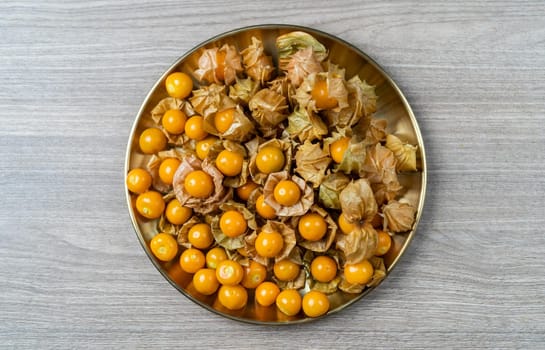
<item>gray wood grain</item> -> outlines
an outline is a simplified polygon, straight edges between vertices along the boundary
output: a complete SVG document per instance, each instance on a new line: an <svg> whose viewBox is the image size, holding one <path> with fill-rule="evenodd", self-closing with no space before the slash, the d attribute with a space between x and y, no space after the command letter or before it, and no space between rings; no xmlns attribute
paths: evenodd
<svg viewBox="0 0 545 350"><path fill-rule="evenodd" d="M167 348L216 347L230 349L263 347L276 349L297 348L545 348L545 177L545 4L541 1L460 1L456 2L402 1L204 1L3 0L0 4L0 333L0 348ZM397 268L376 291L345 311L311 324L274 328L241 324L205 311L174 290L149 263L132 230L125 203L123 184L124 153L129 131L140 104L157 77L180 55L208 37L244 25L275 22L306 25L335 34L364 50L382 64L404 90L417 115L427 147L430 178L425 211L415 240Z"/></svg>

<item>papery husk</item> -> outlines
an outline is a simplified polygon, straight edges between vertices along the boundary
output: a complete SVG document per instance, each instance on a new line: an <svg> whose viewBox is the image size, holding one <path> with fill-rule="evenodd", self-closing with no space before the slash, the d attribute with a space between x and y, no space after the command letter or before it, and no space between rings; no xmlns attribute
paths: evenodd
<svg viewBox="0 0 545 350"><path fill-rule="evenodd" d="M153 121L157 124L162 132L166 136L168 144L174 146L181 146L185 144L191 140L183 133L177 135L171 134L165 130L162 125L161 120L164 114L169 110L181 110L188 118L196 113L195 112L192 107L190 103L184 100L171 97L168 97L161 100L151 111L151 117Z"/></svg>
<svg viewBox="0 0 545 350"><path fill-rule="evenodd" d="M259 39L252 37L252 44L241 52L246 74L250 77L262 84L267 81L270 80L275 69L274 65L270 56L265 55L263 44Z"/></svg>
<svg viewBox="0 0 545 350"><path fill-rule="evenodd" d="M306 282L306 272L302 269L301 269L298 275L294 280L290 281L281 281L279 280L275 277L272 278L281 290L292 289L298 290L304 287Z"/></svg>
<svg viewBox="0 0 545 350"><path fill-rule="evenodd" d="M165 112L169 110L181 110L188 118L196 114L193 108L190 103L185 100L171 97L166 97L157 103L157 104L151 111L151 118L157 125L161 125L161 120Z"/></svg>
<svg viewBox="0 0 545 350"><path fill-rule="evenodd" d="M196 112L205 118L215 114L216 112L235 107L236 103L226 94L226 87L223 85L211 84L207 86L201 86L200 89L194 90L191 98L189 98L191 104Z"/></svg>
<svg viewBox="0 0 545 350"><path fill-rule="evenodd" d="M259 230L259 232L278 232L282 235L284 240L283 247L279 254L273 259L260 256L255 249L255 243L258 233L257 231L255 231L245 237L245 246L244 248L250 258L266 266L272 266L273 261L277 262L287 258L297 263L300 255L300 250L296 249L296 237L295 230L285 223L279 221L267 220L265 224Z"/></svg>
<svg viewBox="0 0 545 350"><path fill-rule="evenodd" d="M371 118L370 123L367 130L366 129L365 143L371 145L384 141L386 138L387 133L386 132L387 122L385 119Z"/></svg>
<svg viewBox="0 0 545 350"><path fill-rule="evenodd" d="M338 229L337 225L327 211L323 209L316 205L314 205L310 208L309 212L315 213L321 216L325 221L327 225L327 229L326 233L322 239L315 241L310 241L306 240L297 233L297 240L299 246L311 251L321 253L328 251L335 239ZM300 217L293 217L291 221L293 227L297 227Z"/></svg>
<svg viewBox="0 0 545 350"><path fill-rule="evenodd" d="M227 250L235 250L239 248L243 248L245 245L245 239L249 234L243 234L236 237L230 237L224 234L221 230L219 225L220 215L216 215L211 217L211 221L210 225L211 227L211 231L217 244Z"/></svg>
<svg viewBox="0 0 545 350"><path fill-rule="evenodd" d="M256 93L249 102L248 106L252 113L252 117L263 127L268 128L276 127L280 123L288 117L289 108L285 97L273 90L265 88Z"/></svg>
<svg viewBox="0 0 545 350"><path fill-rule="evenodd" d="M328 71L308 75L297 89L295 97L300 106L315 111L321 110L316 106L316 102L312 96L312 91L316 83L320 81L325 81L327 85L328 97L333 98L337 101L337 106L328 110L336 111L338 112L349 106L348 99L348 91L345 86L344 74L345 70L340 68L336 64L328 63Z"/></svg>
<svg viewBox="0 0 545 350"><path fill-rule="evenodd" d="M363 164L366 156L367 150L366 144L360 136L357 129L355 130L344 128L346 129L340 129L339 132L332 132L332 136L324 139L323 145L324 151L330 154L330 147L334 142L348 136L350 139L348 147L345 152L341 163L335 165L334 170L338 172L343 172L347 174L355 174L362 178L365 173L364 166Z"/></svg>
<svg viewBox="0 0 545 350"><path fill-rule="evenodd" d="M305 180L312 183L314 188L317 188L323 182L327 168L332 160L326 152L325 153L319 144L314 144L307 140L303 144L299 146L295 155L296 167L295 171Z"/></svg>
<svg viewBox="0 0 545 350"><path fill-rule="evenodd" d="M384 219L383 225L383 229L398 233L401 232L405 232L411 230L415 220L416 208L410 204L402 202L399 202L395 200L392 200L382 207L382 211Z"/></svg>
<svg viewBox="0 0 545 350"><path fill-rule="evenodd" d="M286 130L292 138L298 138L300 142L317 140L321 140L323 136L328 134L328 130L327 126L317 114L304 108L298 107L293 113L288 116L288 126Z"/></svg>
<svg viewBox="0 0 545 350"><path fill-rule="evenodd" d="M386 276L386 269L382 258L376 257L371 257L369 260L374 269L373 275L370 281L366 284L352 284L346 281L344 274L341 277L341 282L338 288L347 293L361 293L366 287L370 288L378 285Z"/></svg>
<svg viewBox="0 0 545 350"><path fill-rule="evenodd" d="M241 173L236 176L232 177L225 177L223 181L224 186L236 188L241 186L246 183L249 175L249 161L247 151L245 147L233 141L227 140L223 140L212 145L209 149L207 157L208 161L215 164L216 159L220 152L226 150L237 153L242 155L244 159L243 161Z"/></svg>
<svg viewBox="0 0 545 350"><path fill-rule="evenodd" d="M313 51L318 59L322 61L326 58L328 53L326 47L322 44L319 41L309 34L301 31L294 31L277 37L276 44L279 58L282 59L288 58L300 50L311 47Z"/></svg>
<svg viewBox="0 0 545 350"><path fill-rule="evenodd" d="M221 138L231 140L237 142L243 142L253 137L255 130L254 124L252 122L245 114L243 109L240 105L236 105L232 124L225 132L221 133L215 128L215 113L204 117L204 130L211 134L215 135ZM224 111L222 109L217 111Z"/></svg>
<svg viewBox="0 0 545 350"><path fill-rule="evenodd" d="M247 106L250 100L260 89L260 83L250 78L243 79L237 78L235 84L229 87L229 97L238 104L242 105Z"/></svg>
<svg viewBox="0 0 545 350"><path fill-rule="evenodd" d="M286 75L288 79L294 87L300 86L308 76L317 73L322 72L323 68L320 61L312 49L309 47L298 51L290 57L286 59L280 59L280 66L282 70L286 71Z"/></svg>
<svg viewBox="0 0 545 350"><path fill-rule="evenodd" d="M386 269L383 258L378 257L374 256L369 259L369 261L373 267L374 268L374 272L371 281L366 284L366 286L370 288L371 287L377 286L386 276Z"/></svg>
<svg viewBox="0 0 545 350"><path fill-rule="evenodd" d="M389 199L393 199L402 188L398 180L396 169L396 159L392 151L378 143L374 146L368 147L363 169L366 171L365 175L373 185L375 193L380 194L379 198L382 202L383 198Z"/></svg>
<svg viewBox="0 0 545 350"><path fill-rule="evenodd" d="M283 171L270 174L267 179L263 188L264 202L274 208L278 217L296 216L303 216L310 208L314 202L314 193L312 187L308 186L304 180L296 175L290 176L288 171ZM274 188L281 180L292 180L299 188L301 193L301 197L297 203L291 206L284 206L277 202L274 197Z"/></svg>
<svg viewBox="0 0 545 350"><path fill-rule="evenodd" d="M397 161L396 164L396 169L401 172L406 171L417 171L416 159L416 155L417 147L402 141L395 135L389 134L386 138L386 148L390 149L393 153Z"/></svg>
<svg viewBox="0 0 545 350"><path fill-rule="evenodd" d="M243 216L247 223L249 230L256 230L257 226L255 216L255 214L248 209L244 204L230 200L220 205L220 209L224 212L226 211L233 210L240 212Z"/></svg>
<svg viewBox="0 0 545 350"><path fill-rule="evenodd" d="M285 160L284 166L281 171L289 172L291 170L292 156L292 144L288 140L280 139L271 139L261 143L263 139L255 138L245 144L249 154L251 155L249 166L249 170L253 181L258 184L263 185L267 179L269 175L261 172L259 170L256 163L257 153L262 149L269 146L276 147L282 150L284 154Z"/></svg>
<svg viewBox="0 0 545 350"><path fill-rule="evenodd" d="M310 287L311 290L318 291L326 294L330 294L334 293L339 289L338 287L341 281L342 277L338 275L332 281L328 282L319 282L315 280L311 280Z"/></svg>
<svg viewBox="0 0 545 350"><path fill-rule="evenodd" d="M363 179L359 179L351 182L340 192L339 198L342 211L346 219L351 222L371 221L378 211L378 207L373 192L367 179Z"/></svg>
<svg viewBox="0 0 545 350"><path fill-rule="evenodd" d="M352 264L361 262L362 260L371 258L375 253L378 242L378 235L376 230L368 222L363 225L358 227L347 234L341 234L336 236L336 247L342 254L342 258L343 264Z"/></svg>
<svg viewBox="0 0 545 350"><path fill-rule="evenodd" d="M160 218L157 224L157 228L158 232L166 233L171 235L176 236L179 230L179 226L178 228L176 224L175 226L166 219L166 215L163 213Z"/></svg>
<svg viewBox="0 0 545 350"><path fill-rule="evenodd" d="M381 183L374 183L370 185L374 193L376 201L378 206L380 206L387 202L396 198L402 189L402 186L397 182L391 182L387 184Z"/></svg>
<svg viewBox="0 0 545 350"><path fill-rule="evenodd" d="M146 165L146 169L152 177L152 185L154 189L164 194L168 192L172 189L172 185L167 184L163 182L160 178L159 173L159 168L162 161L168 158L175 158L181 160L183 159L183 152L179 149L173 148L168 150L162 151L152 155L149 159Z"/></svg>
<svg viewBox="0 0 545 350"><path fill-rule="evenodd" d="M321 204L325 207L332 209L341 210L341 204L339 198L341 192L350 182L350 178L341 172L335 172L326 176L323 181L320 185L319 190L319 199Z"/></svg>
<svg viewBox="0 0 545 350"><path fill-rule="evenodd" d="M229 85L235 81L237 74L243 72L242 59L236 47L232 45L225 44L220 48L213 48L204 50L198 61L198 68L194 73L198 80L203 82L219 84L223 82L227 85ZM225 55L224 68L223 74L224 78L223 80L218 77L215 70L218 68L218 58L217 60L218 53Z"/></svg>
<svg viewBox="0 0 545 350"><path fill-rule="evenodd" d="M233 193L231 188L225 188L223 185L224 176L216 167L206 160L202 162L196 156L190 155L184 157L174 176L173 183L173 189L176 194L176 198L180 201L181 205L191 208L197 213L206 214L218 209L221 204L232 198ZM184 184L185 177L194 170L202 170L211 176L214 184L214 189L211 196L204 199L192 197L185 191Z"/></svg>
<svg viewBox="0 0 545 350"><path fill-rule="evenodd" d="M291 84L286 76L280 76L273 80L268 83L269 89L285 97L292 109L297 103L295 99L296 90L294 86Z"/></svg>
<svg viewBox="0 0 545 350"><path fill-rule="evenodd" d="M362 117L366 116L370 117L376 110L377 97L375 93L375 87L370 85L363 81L356 75L346 82L346 88L348 92L347 101L347 105L340 109L332 110L327 112L328 121L330 125L337 125L340 127L348 127L357 123Z"/></svg>
<svg viewBox="0 0 545 350"><path fill-rule="evenodd" d="M195 225L201 223L201 218L200 220L197 216L193 216L187 221L181 225L177 232L177 240L178 244L186 248L191 248L192 244L190 243L188 238L188 234L191 228Z"/></svg>
<svg viewBox="0 0 545 350"><path fill-rule="evenodd" d="M272 267L272 260L268 258L260 256L257 252L255 248L255 241L257 238L258 232L254 231L248 235L244 236L244 245L242 248L248 256L253 260L265 266L267 266L268 270Z"/></svg>

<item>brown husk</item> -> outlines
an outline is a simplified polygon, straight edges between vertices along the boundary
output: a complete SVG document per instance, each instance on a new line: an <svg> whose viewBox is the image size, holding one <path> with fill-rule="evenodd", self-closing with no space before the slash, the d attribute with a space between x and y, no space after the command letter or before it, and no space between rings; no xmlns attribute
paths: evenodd
<svg viewBox="0 0 545 350"><path fill-rule="evenodd" d="M289 172L291 168L292 158L292 144L288 140L278 139L271 139L261 143L263 140L259 138L255 138L250 141L245 144L245 145L248 150L248 152L251 156L249 164L249 170L253 181L258 184L263 185L267 179L269 175L264 173L261 173L257 167L256 160L258 152L265 147L271 146L276 147L282 150L284 154L285 159L285 163L281 171Z"/></svg>
<svg viewBox="0 0 545 350"><path fill-rule="evenodd" d="M193 209L196 213L207 214L219 208L220 205L232 197L232 188L226 189L223 185L223 174L209 162L206 159L203 163L193 155L184 157L174 176L173 183L173 188L177 198L182 205ZM185 177L194 170L202 170L211 176L214 184L214 190L211 196L205 199L196 198L191 196L185 191L184 184Z"/></svg>
<svg viewBox="0 0 545 350"><path fill-rule="evenodd" d="M298 107L293 113L288 116L288 126L286 130L292 138L298 138L302 142L307 140L311 141L316 139L321 140L323 136L328 134L328 130L327 126L320 117L320 116L304 108Z"/></svg>
<svg viewBox="0 0 545 350"><path fill-rule="evenodd" d="M241 56L235 46L226 44L219 48L213 48L204 50L198 61L198 68L194 73L198 80L210 83L220 84L223 81L217 76L216 71L218 64L217 58L218 53L225 54L224 71L224 81L226 85L229 85L235 81L237 74L243 71Z"/></svg>
<svg viewBox="0 0 545 350"><path fill-rule="evenodd" d="M335 172L326 176L324 180L319 187L319 199L321 204L326 207L332 209L341 210L341 204L339 198L341 192L350 182L350 178L341 172Z"/></svg>
<svg viewBox="0 0 545 350"><path fill-rule="evenodd" d="M359 226L348 234L340 234L336 236L336 248L342 252L342 256L343 264L351 264L358 263L365 259L368 259L374 255L378 241L378 236L376 230L368 222L362 226Z"/></svg>
<svg viewBox="0 0 545 350"><path fill-rule="evenodd" d="M252 116L262 127L269 128L275 127L288 117L288 105L285 97L277 92L266 88L264 88L256 93L249 102L249 108L252 112Z"/></svg>
<svg viewBox="0 0 545 350"><path fill-rule="evenodd" d="M298 216L304 215L314 203L314 193L312 188L307 185L305 181L296 175L290 176L288 171L283 171L281 172L273 173L268 176L263 189L264 201L269 205L275 209L277 216L281 217ZM294 182L299 187L301 194L300 200L295 204L291 206L283 206L276 201L273 194L275 186L282 180L288 180L288 179Z"/></svg>
<svg viewBox="0 0 545 350"><path fill-rule="evenodd" d="M261 84L271 79L272 75L275 70L271 57L266 55L265 54L262 42L258 39L252 36L252 44L241 52L246 74L255 80L261 82Z"/></svg>
<svg viewBox="0 0 545 350"><path fill-rule="evenodd" d="M401 172L406 171L417 171L416 158L416 153L417 147L402 141L396 136L390 134L386 138L386 148L390 149L393 153L397 161L396 164L396 169Z"/></svg>
<svg viewBox="0 0 545 350"><path fill-rule="evenodd" d="M314 188L317 188L323 182L327 168L332 160L328 155L321 147L318 143L314 144L307 140L303 144L299 146L295 156L296 166L295 171L308 182L312 183Z"/></svg>
<svg viewBox="0 0 545 350"><path fill-rule="evenodd" d="M235 84L229 87L229 97L237 103L242 105L247 106L250 100L257 92L260 88L260 84L256 81L250 78L243 79L237 78Z"/></svg>
<svg viewBox="0 0 545 350"><path fill-rule="evenodd" d="M323 209L316 205L314 205L310 208L309 212L315 213L323 217L327 224L327 229L326 233L322 239L315 241L310 241L306 240L297 233L297 237L298 245L302 247L311 251L316 252L322 253L328 251L335 239L337 232L338 228L336 223L331 217L326 210ZM292 223L292 227L297 227L300 217L295 217L291 219Z"/></svg>
<svg viewBox="0 0 545 350"><path fill-rule="evenodd" d="M378 207L372 190L367 179L359 179L349 183L341 192L339 198L343 214L349 222L371 221L378 211Z"/></svg>
<svg viewBox="0 0 545 350"><path fill-rule="evenodd" d="M216 112L235 107L236 103L226 94L226 87L223 85L211 84L207 86L201 86L200 89L194 90L190 99L191 104L196 112L205 118L215 114Z"/></svg>
<svg viewBox="0 0 545 350"><path fill-rule="evenodd" d="M411 230L415 220L416 208L411 205L407 203L399 202L395 200L390 200L387 204L382 207L382 210L384 218L383 229L398 233L399 232L403 232Z"/></svg>
<svg viewBox="0 0 545 350"><path fill-rule="evenodd" d="M219 137L237 142L243 142L253 137L255 131L254 129L254 125L250 119L246 116L243 109L240 105L236 105L232 125L223 133L221 133L216 129L214 120L215 118L215 113L204 117L204 130L211 134L215 135ZM222 109L217 112L224 110Z"/></svg>
<svg viewBox="0 0 545 350"><path fill-rule="evenodd" d="M222 140L224 141L218 142L211 146L208 153L207 158L210 163L215 163L216 159L220 152L226 150L240 154L244 157L241 174L233 177L225 177L223 181L224 186L236 188L241 186L246 183L249 175L249 161L247 152L245 147L244 147L238 143L228 140Z"/></svg>

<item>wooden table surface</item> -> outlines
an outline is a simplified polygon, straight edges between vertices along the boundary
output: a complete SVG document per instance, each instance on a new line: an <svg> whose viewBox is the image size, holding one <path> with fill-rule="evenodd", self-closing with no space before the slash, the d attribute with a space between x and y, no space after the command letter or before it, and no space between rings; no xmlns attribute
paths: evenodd
<svg viewBox="0 0 545 350"><path fill-rule="evenodd" d="M0 332L0 348L221 348L327 349L420 348L545 348L545 54L545 4L541 1L459 1L455 2L409 1L205 1L3 0L0 4ZM426 205L416 237L397 268L377 290L348 309L317 322L289 327L266 327L237 323L202 309L171 287L150 263L134 234L126 207L123 169L126 143L136 112L151 86L178 56L209 37L238 27L263 23L286 23L306 25L339 36L367 52L393 76L412 104L426 143L429 169Z"/></svg>

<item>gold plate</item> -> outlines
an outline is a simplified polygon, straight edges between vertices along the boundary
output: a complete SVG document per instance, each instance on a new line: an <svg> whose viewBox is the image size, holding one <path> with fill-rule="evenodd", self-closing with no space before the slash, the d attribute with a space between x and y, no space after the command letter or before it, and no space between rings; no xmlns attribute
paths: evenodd
<svg viewBox="0 0 545 350"><path fill-rule="evenodd" d="M346 69L346 76L351 77L356 74L369 83L376 86L376 93L378 97L376 117L388 120L387 132L399 135L412 144L418 144L417 161L420 172L399 174L399 180L405 190L401 198L409 202L417 208L416 219L412 231L394 236L392 248L384 258L388 274L392 270L412 239L421 216L424 203L426 184L426 166L424 145L416 119L404 95L387 73L374 61L356 47L332 35L311 28L289 25L259 25L234 30L209 39L188 52L174 63L157 81L145 99L137 115L131 131L126 153L125 174L131 169L138 167L145 167L148 157L138 150L138 135L146 128L151 126L150 111L160 100L168 96L164 86L164 81L169 74L176 71L191 73L197 68L198 60L204 49L221 46L226 43L234 45L240 49L250 46L252 36L262 40L266 51L275 58L275 41L278 36L296 30L304 31L312 35L328 48L330 61ZM192 286L192 276L181 269L176 258L167 264L155 259L149 248L149 241L157 233L156 222L144 219L134 212L130 192L125 188L130 216L139 241L152 262L162 275L177 289L191 300L209 310L226 317L240 321L263 324L289 324L305 322L315 319L304 316L302 313L293 317L288 317L277 311L275 306L263 307L254 302L252 291L250 291L248 305L242 310L230 311L220 305L215 296L203 296L196 292ZM350 294L339 291L329 296L331 305L330 314L337 312L352 304L375 288L369 288L359 294Z"/></svg>

